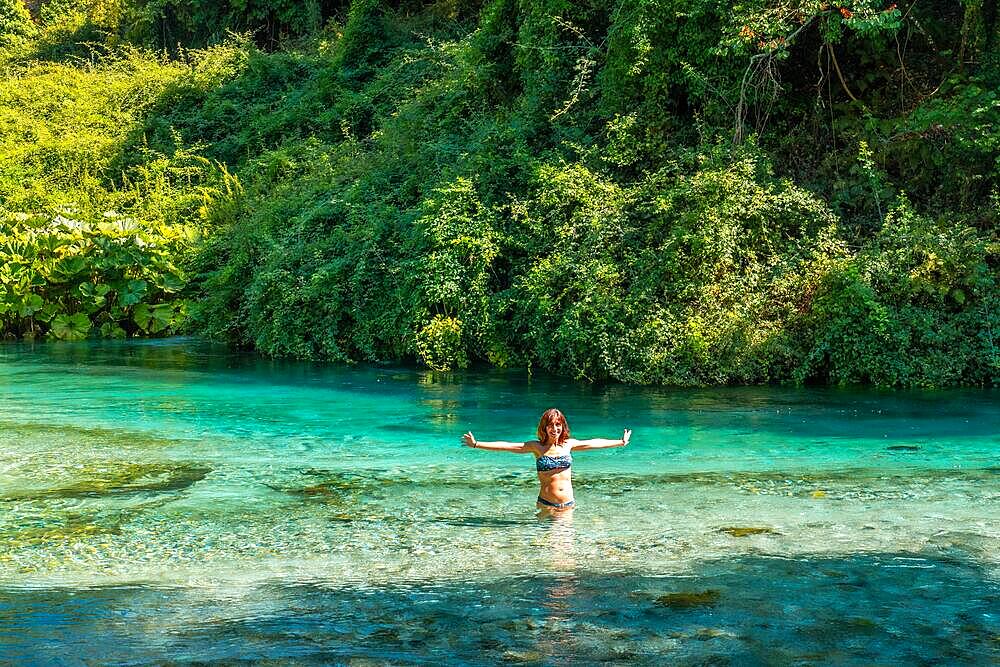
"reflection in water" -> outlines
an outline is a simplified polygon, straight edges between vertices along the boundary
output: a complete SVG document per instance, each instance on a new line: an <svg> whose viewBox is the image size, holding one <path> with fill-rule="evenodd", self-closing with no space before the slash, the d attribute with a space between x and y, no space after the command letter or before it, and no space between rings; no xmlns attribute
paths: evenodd
<svg viewBox="0 0 1000 667"><path fill-rule="evenodd" d="M558 510L551 508L543 508L539 510L537 515L539 519L546 528L546 543L548 548L549 562L555 569L571 572L575 571L576 566L575 555L575 539L576 535L573 522L575 507Z"/></svg>
<svg viewBox="0 0 1000 667"><path fill-rule="evenodd" d="M538 639L537 650L554 664L564 664L576 655L574 629L576 620L573 606L578 594L575 550L574 507L558 510L544 508L539 510L538 517L545 529L546 561L550 573L542 576L541 605L544 616L543 625Z"/></svg>

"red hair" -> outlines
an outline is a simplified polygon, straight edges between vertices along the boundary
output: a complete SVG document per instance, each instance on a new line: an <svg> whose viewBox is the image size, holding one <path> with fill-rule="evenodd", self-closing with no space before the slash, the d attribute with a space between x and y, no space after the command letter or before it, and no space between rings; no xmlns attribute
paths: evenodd
<svg viewBox="0 0 1000 667"><path fill-rule="evenodd" d="M563 429L559 440L555 445L562 445L570 436L570 429L565 417L562 412L557 409L553 408L548 410L542 415L536 432L540 443L545 445L548 437L547 429L548 425L554 421L561 422Z"/></svg>

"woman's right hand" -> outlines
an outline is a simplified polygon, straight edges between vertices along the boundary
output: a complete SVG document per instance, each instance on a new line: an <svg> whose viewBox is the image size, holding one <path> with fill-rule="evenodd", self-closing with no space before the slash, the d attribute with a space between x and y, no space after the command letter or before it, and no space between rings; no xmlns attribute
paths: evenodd
<svg viewBox="0 0 1000 667"><path fill-rule="evenodd" d="M468 447L475 448L477 444L477 442L471 431L463 435L462 438L463 445Z"/></svg>

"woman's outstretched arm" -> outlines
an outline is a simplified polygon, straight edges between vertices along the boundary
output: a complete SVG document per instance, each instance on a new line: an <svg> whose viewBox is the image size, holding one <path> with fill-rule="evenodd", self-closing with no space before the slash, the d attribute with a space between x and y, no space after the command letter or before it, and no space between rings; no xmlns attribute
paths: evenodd
<svg viewBox="0 0 1000 667"><path fill-rule="evenodd" d="M514 442L497 441L487 442L477 441L470 431L462 436L463 445L468 447L496 451L507 451L517 453L531 453L533 441L520 443Z"/></svg>
<svg viewBox="0 0 1000 667"><path fill-rule="evenodd" d="M572 446L572 450L583 450L607 448L619 447L623 447L628 445L631 435L631 429L625 429L622 438L618 440L600 439L576 440Z"/></svg>

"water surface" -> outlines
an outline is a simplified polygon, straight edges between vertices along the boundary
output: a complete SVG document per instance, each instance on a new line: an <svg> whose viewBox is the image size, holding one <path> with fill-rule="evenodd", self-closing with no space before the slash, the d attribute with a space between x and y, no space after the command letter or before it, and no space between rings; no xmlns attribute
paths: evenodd
<svg viewBox="0 0 1000 667"><path fill-rule="evenodd" d="M267 361L186 339L142 342L0 346L0 662L73 664L279 660L306 663L521 662L535 664L587 664L595 661L813 664L981 663L1000 660L1000 407L996 391L880 392L834 389L749 388L686 390L586 385L517 370L439 374L397 367L347 367ZM623 427L635 429L629 448L577 453L573 463L578 510L556 522L534 516L535 481L531 457L459 448L459 435L471 428L480 439L529 439L542 410L560 406L577 437L618 437Z"/></svg>

